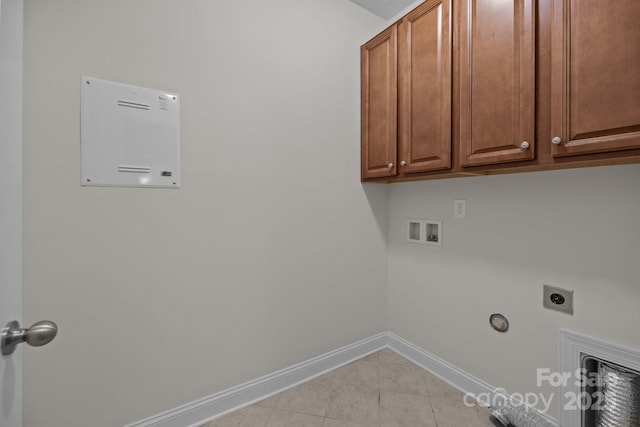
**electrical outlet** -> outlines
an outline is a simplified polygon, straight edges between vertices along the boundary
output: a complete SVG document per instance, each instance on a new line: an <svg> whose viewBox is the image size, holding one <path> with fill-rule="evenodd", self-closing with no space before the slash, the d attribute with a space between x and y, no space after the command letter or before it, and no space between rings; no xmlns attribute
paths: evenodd
<svg viewBox="0 0 640 427"><path fill-rule="evenodd" d="M543 285L543 307L550 309L557 310L568 314L573 315L573 291L546 285Z"/></svg>
<svg viewBox="0 0 640 427"><path fill-rule="evenodd" d="M466 218L466 200L454 200L454 218L458 218L462 219Z"/></svg>

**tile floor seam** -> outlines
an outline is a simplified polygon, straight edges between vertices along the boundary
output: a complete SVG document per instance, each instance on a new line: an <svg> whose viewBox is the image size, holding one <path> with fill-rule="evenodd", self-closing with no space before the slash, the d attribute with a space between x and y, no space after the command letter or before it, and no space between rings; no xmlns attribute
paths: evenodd
<svg viewBox="0 0 640 427"><path fill-rule="evenodd" d="M438 417L435 412L433 405L433 401L431 397L429 397L429 404L434 421L436 425L435 427L439 427ZM426 381L425 382L426 384Z"/></svg>
<svg viewBox="0 0 640 427"><path fill-rule="evenodd" d="M435 427L439 427L438 417L437 416L433 407L433 403L431 393L432 393L426 380L425 376L423 374L422 379L422 381L424 384L426 388L428 395L429 399L429 404L435 425ZM427 373L428 371L427 370L421 367L421 369L424 369Z"/></svg>
<svg viewBox="0 0 640 427"><path fill-rule="evenodd" d="M399 395L412 396L424 398L431 400L428 395L418 394L414 393L397 391L380 389L380 391L388 393L398 394Z"/></svg>
<svg viewBox="0 0 640 427"><path fill-rule="evenodd" d="M275 410L275 407L271 407L270 410L269 416L267 418L264 424L264 427L267 427L269 422L270 421L273 414Z"/></svg>
<svg viewBox="0 0 640 427"><path fill-rule="evenodd" d="M287 409L277 409L280 411L293 413L297 414L304 415L319 417L325 418L327 416L325 415L320 415L308 412L301 411L297 410ZM325 412L326 414L326 409Z"/></svg>

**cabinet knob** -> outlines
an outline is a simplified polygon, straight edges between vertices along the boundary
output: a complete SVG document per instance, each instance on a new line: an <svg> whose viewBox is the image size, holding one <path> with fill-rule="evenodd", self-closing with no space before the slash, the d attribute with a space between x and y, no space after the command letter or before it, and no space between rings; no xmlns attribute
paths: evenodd
<svg viewBox="0 0 640 427"><path fill-rule="evenodd" d="M400 163L401 166L406 166L407 162L406 164L406 161L402 160Z"/></svg>
<svg viewBox="0 0 640 427"><path fill-rule="evenodd" d="M562 141L561 137L557 136L556 136L552 138L552 143L555 145L560 145Z"/></svg>
<svg viewBox="0 0 640 427"><path fill-rule="evenodd" d="M530 146L529 142L527 141L523 141L520 146L523 149L528 149Z"/></svg>
<svg viewBox="0 0 640 427"><path fill-rule="evenodd" d="M393 163L389 163L388 166L389 169L393 169L394 165Z"/></svg>

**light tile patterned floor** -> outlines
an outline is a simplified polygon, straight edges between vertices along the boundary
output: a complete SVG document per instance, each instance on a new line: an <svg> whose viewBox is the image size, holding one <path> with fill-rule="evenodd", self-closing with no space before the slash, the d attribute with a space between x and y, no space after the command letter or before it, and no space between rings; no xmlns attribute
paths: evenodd
<svg viewBox="0 0 640 427"><path fill-rule="evenodd" d="M215 420L202 427L494 427L489 420L489 412L486 408L466 406L463 401L463 394L388 348L378 352L254 405Z"/></svg>

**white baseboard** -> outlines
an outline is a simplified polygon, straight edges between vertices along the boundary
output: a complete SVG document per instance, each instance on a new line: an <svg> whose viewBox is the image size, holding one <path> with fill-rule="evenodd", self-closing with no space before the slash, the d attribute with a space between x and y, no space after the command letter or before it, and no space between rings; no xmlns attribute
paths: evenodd
<svg viewBox="0 0 640 427"><path fill-rule="evenodd" d="M493 386L426 351L397 336L392 333L388 332L388 347L394 350L406 358L417 364L458 390L473 397L480 396L487 396L488 402L494 402L497 395L504 397L503 389L499 389ZM535 412L543 419L547 426L552 427L557 427L561 425L554 418L531 407L526 408ZM517 402L518 406L524 407L522 402Z"/></svg>
<svg viewBox="0 0 640 427"><path fill-rule="evenodd" d="M469 393L475 395L480 395L487 392L492 392L496 388L483 381L416 346L392 333L387 333L389 349L390 348L432 373L455 388L465 393Z"/></svg>
<svg viewBox="0 0 640 427"><path fill-rule="evenodd" d="M198 427L211 420L225 414L258 402L384 348L389 348L424 368L460 391L474 395L493 394L496 388L464 371L435 356L390 332L384 332L373 336L254 380L140 421L130 424L124 427ZM558 425L556 421L542 413L551 425Z"/></svg>
<svg viewBox="0 0 640 427"><path fill-rule="evenodd" d="M243 384L137 422L130 424L124 427L197 427L217 417L260 401L356 360L381 349L387 347L387 333L381 333L344 347Z"/></svg>

